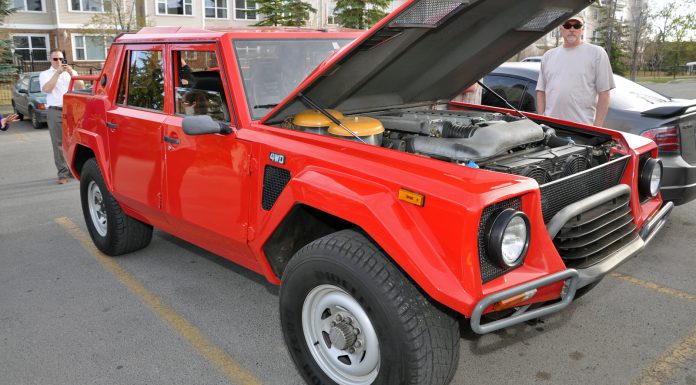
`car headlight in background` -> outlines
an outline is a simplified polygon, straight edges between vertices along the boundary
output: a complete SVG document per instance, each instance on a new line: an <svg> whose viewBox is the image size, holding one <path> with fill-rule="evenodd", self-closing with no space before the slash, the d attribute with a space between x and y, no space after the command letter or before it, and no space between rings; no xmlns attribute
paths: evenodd
<svg viewBox="0 0 696 385"><path fill-rule="evenodd" d="M661 185L663 166L661 160L653 158L648 158L643 164L640 171L639 184L639 190L642 196L655 197L659 193Z"/></svg>
<svg viewBox="0 0 696 385"><path fill-rule="evenodd" d="M500 212L492 217L487 234L487 247L488 255L493 262L506 269L519 266L523 263L529 244L530 235L529 230L529 219L523 212L509 208Z"/></svg>

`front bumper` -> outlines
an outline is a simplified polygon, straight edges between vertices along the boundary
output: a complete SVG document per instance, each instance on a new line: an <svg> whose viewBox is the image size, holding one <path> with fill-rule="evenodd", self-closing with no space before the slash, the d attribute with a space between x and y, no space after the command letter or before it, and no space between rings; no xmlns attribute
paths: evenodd
<svg viewBox="0 0 696 385"><path fill-rule="evenodd" d="M686 203L696 198L696 166L693 166L687 162L679 155L674 155L667 154L659 156L663 163L664 170L661 190L663 201L671 201L678 205Z"/></svg>
<svg viewBox="0 0 696 385"><path fill-rule="evenodd" d="M43 110L35 109L34 111L37 121L41 123L46 123L47 121L47 110Z"/></svg>
<svg viewBox="0 0 696 385"><path fill-rule="evenodd" d="M598 264L582 269L568 269L501 291L487 296L481 299L474 308L471 316L470 323L472 330L479 334L485 334L557 312L568 306L573 299L578 288L582 287L599 280L623 263L643 250L646 246L663 227L674 206L673 202L667 202L655 215L646 222L635 239ZM496 302L561 281L565 282L560 301L529 310L529 306L524 306L508 317L483 324L481 322L484 311Z"/></svg>

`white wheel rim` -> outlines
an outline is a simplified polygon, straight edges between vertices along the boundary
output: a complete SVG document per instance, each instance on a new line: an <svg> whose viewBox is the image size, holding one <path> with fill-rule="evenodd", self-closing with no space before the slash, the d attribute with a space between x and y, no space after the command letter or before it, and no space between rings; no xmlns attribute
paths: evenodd
<svg viewBox="0 0 696 385"><path fill-rule="evenodd" d="M99 235L103 237L107 235L107 219L105 207L102 194L98 185L94 181L90 181L87 189L88 193L88 206L92 222Z"/></svg>
<svg viewBox="0 0 696 385"><path fill-rule="evenodd" d="M364 385L371 384L377 377L380 365L380 357L379 344L376 332L366 312L354 298L341 288L331 285L320 285L309 292L304 302L302 310L302 326L307 346L318 365L332 380L340 384L351 385Z"/></svg>

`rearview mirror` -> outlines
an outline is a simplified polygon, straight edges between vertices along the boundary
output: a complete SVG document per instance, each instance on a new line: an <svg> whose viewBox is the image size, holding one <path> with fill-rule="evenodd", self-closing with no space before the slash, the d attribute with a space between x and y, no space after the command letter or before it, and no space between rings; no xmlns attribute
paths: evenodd
<svg viewBox="0 0 696 385"><path fill-rule="evenodd" d="M230 127L225 123L215 121L209 115L196 115L192 116L187 116L183 118L182 125L184 133L191 135L215 134L216 133L227 134L231 133Z"/></svg>

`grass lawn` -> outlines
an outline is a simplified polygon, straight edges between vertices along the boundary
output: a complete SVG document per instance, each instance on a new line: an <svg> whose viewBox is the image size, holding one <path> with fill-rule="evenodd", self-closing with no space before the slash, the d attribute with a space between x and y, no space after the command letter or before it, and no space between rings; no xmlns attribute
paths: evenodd
<svg viewBox="0 0 696 385"><path fill-rule="evenodd" d="M635 82L642 83L666 83L675 80L696 80L696 75L692 75L688 76L684 75L680 75L676 76L676 78L670 75L664 75L652 76L648 74L647 76L636 76Z"/></svg>

